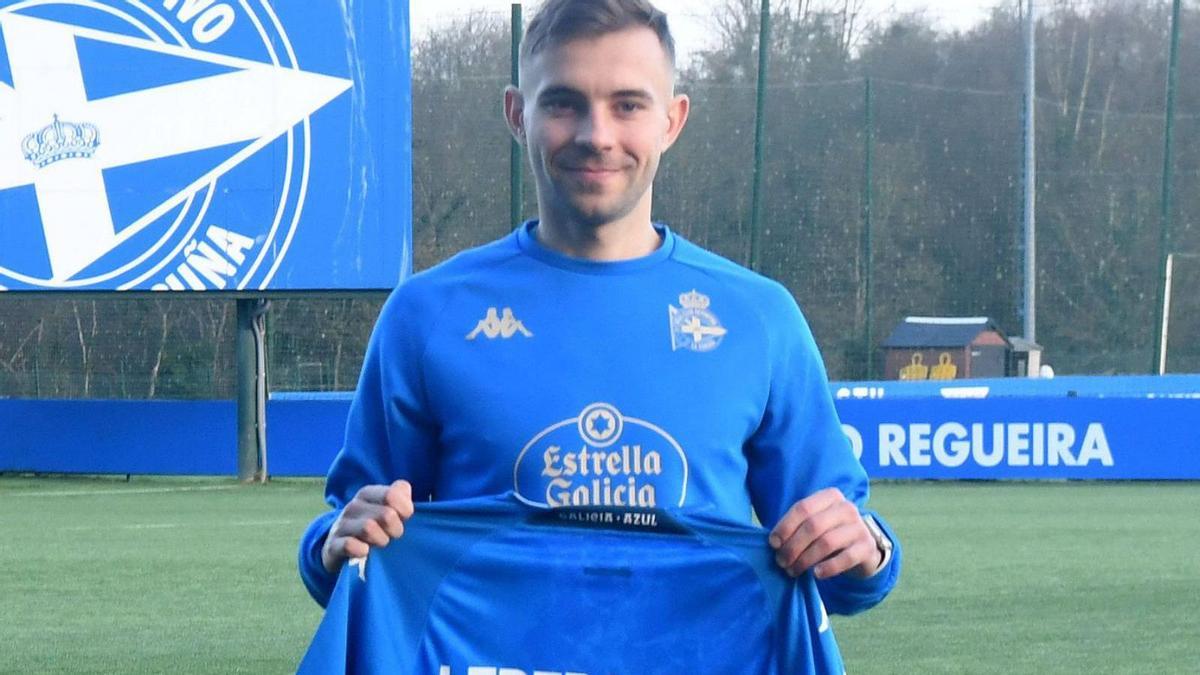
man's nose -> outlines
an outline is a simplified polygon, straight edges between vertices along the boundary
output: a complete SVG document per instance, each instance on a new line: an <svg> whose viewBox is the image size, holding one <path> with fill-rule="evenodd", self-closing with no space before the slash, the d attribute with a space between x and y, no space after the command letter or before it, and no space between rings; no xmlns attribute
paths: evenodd
<svg viewBox="0 0 1200 675"><path fill-rule="evenodd" d="M600 110L592 110L580 120L576 135L576 143L597 149L606 149L612 147L615 142L615 124L611 116Z"/></svg>

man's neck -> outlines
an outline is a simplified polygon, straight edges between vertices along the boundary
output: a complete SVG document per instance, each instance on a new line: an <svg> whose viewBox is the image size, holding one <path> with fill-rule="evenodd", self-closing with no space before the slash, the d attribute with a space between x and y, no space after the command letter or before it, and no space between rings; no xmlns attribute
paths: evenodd
<svg viewBox="0 0 1200 675"><path fill-rule="evenodd" d="M663 239L648 218L627 218L595 226L581 224L544 217L539 223L535 233L539 243L550 249L571 257L600 262L609 262L639 258L649 255L659 248Z"/></svg>

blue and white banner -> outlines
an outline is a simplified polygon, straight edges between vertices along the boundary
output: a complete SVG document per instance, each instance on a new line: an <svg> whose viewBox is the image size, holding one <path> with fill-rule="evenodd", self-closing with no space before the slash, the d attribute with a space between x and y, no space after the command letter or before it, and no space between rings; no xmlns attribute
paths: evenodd
<svg viewBox="0 0 1200 675"><path fill-rule="evenodd" d="M224 291L388 289L396 285L411 265L411 103L408 2L349 3L327 0L0 0L0 290Z"/></svg>
<svg viewBox="0 0 1200 675"><path fill-rule="evenodd" d="M909 399L841 400L836 403L846 432L867 473L874 479L1107 479L1200 480L1200 399L1094 398L1004 398L976 400Z"/></svg>

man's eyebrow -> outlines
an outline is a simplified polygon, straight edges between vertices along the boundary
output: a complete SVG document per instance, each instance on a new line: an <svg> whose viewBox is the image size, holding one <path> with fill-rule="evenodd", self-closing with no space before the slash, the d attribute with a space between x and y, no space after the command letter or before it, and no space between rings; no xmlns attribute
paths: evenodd
<svg viewBox="0 0 1200 675"><path fill-rule="evenodd" d="M559 85L555 85L542 90L537 95L538 100L542 100L552 98L580 98L583 96L582 92L567 86Z"/></svg>
<svg viewBox="0 0 1200 675"><path fill-rule="evenodd" d="M537 100L568 98L584 98L585 96L581 91L565 85L552 85L537 93ZM610 98L628 99L653 100L654 96L649 90L634 88L617 90L611 94Z"/></svg>
<svg viewBox="0 0 1200 675"><path fill-rule="evenodd" d="M625 99L630 98L634 98L648 100L652 100L654 97L650 91L643 89L624 89L613 92L613 98L621 98Z"/></svg>

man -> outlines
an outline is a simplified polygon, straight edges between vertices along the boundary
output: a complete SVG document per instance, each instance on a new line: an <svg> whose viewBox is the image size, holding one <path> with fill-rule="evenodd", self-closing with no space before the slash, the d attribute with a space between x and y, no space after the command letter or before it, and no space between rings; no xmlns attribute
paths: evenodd
<svg viewBox="0 0 1200 675"><path fill-rule="evenodd" d="M890 591L900 570L889 533L864 509L869 486L836 417L819 354L799 309L785 288L704 250L651 221L652 183L662 155L678 138L688 119L689 99L674 92L674 48L665 17L645 0L548 0L530 25L521 56L521 88L505 91L505 115L513 135L527 148L537 187L539 217L498 242L468 251L403 283L385 305L373 335L348 421L346 440L328 475L327 498L334 509L312 523L301 544L301 575L316 600L326 603L341 565L402 535L415 501L452 499L514 491L523 501L543 505L712 506L725 518L773 524L769 539L779 565L795 577L811 569L831 612L850 613L876 604Z"/></svg>

